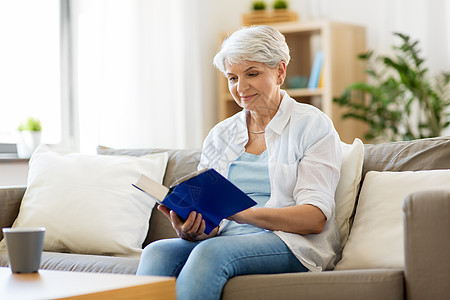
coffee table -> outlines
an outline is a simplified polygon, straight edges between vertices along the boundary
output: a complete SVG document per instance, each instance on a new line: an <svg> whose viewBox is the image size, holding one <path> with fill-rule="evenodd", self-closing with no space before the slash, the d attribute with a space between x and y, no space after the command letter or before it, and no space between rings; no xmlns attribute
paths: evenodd
<svg viewBox="0 0 450 300"><path fill-rule="evenodd" d="M39 270L39 272L30 274L13 274L9 268L0 267L0 299L93 299L175 299L175 278L168 277L148 276L142 276L99 273L75 272L71 272L47 270Z"/></svg>

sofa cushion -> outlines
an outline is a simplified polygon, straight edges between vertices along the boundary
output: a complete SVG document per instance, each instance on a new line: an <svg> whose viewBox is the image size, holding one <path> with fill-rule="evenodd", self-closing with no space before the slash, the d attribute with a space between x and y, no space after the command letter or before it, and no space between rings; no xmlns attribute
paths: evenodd
<svg viewBox="0 0 450 300"><path fill-rule="evenodd" d="M43 251L41 258L41 263L40 268L43 269L65 271L88 272L108 273L125 274L135 274L138 266L139 258L118 257L94 255L63 253ZM0 250L0 266L8 266L7 255L7 250Z"/></svg>
<svg viewBox="0 0 450 300"><path fill-rule="evenodd" d="M365 147L363 170L363 181L365 174L369 171L414 171L423 170L450 169L450 136L431 138L408 141L395 142L378 144L366 144Z"/></svg>
<svg viewBox="0 0 450 300"><path fill-rule="evenodd" d="M336 270L351 269L380 268L404 268L404 242L402 211L402 203L406 196L415 192L437 189L450 188L450 170L427 170L428 171L384 172L371 171L367 173L362 187L354 222L347 244L343 251L342 259L336 266Z"/></svg>
<svg viewBox="0 0 450 300"><path fill-rule="evenodd" d="M342 156L342 161L340 177L335 196L335 206L336 221L339 229L341 244L343 248L347 241L350 230L350 223L360 185L362 168L364 157L364 146L361 140L355 139L351 145L341 142Z"/></svg>
<svg viewBox="0 0 450 300"><path fill-rule="evenodd" d="M382 269L380 270L338 271L314 272L308 272L284 274L266 275L254 275L238 276L230 279L224 287L221 300L225 300L244 299L249 300L282 299L346 300L351 299L377 300L382 299L404 299L404 279L402 270L392 270Z"/></svg>
<svg viewBox="0 0 450 300"><path fill-rule="evenodd" d="M142 157L85 155L77 153L58 153L42 146L35 151L30 161L28 184L14 227L24 227L43 226L47 228L44 241L44 250L92 254L105 254L122 256L139 255L142 250L142 244L148 232L148 222L154 203L152 199L140 191L132 187L142 173L162 183L168 157L166 153L154 154Z"/></svg>
<svg viewBox="0 0 450 300"><path fill-rule="evenodd" d="M0 218L0 228L11 227L18 214L22 198L26 190L26 186L6 187L0 187L0 197L1 201ZM0 229L0 240L3 239L3 233Z"/></svg>

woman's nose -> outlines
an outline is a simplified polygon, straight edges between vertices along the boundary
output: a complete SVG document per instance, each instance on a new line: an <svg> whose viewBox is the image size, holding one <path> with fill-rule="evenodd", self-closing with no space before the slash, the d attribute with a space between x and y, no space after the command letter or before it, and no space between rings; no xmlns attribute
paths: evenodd
<svg viewBox="0 0 450 300"><path fill-rule="evenodd" d="M249 87L248 82L246 80L240 79L239 80L237 86L237 92L241 93L248 89Z"/></svg>

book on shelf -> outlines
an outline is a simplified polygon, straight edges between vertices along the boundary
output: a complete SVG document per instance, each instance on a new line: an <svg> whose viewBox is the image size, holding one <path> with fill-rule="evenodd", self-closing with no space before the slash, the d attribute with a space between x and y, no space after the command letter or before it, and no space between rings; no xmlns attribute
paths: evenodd
<svg viewBox="0 0 450 300"><path fill-rule="evenodd" d="M318 88L323 88L324 72L323 67L323 63L320 70L320 73L318 83Z"/></svg>
<svg viewBox="0 0 450 300"><path fill-rule="evenodd" d="M315 55L311 71L310 76L308 83L308 88L314 89L318 87L319 83L320 76L323 63L323 51L317 51Z"/></svg>
<svg viewBox="0 0 450 300"><path fill-rule="evenodd" d="M205 169L205 170L194 172L180 179L169 188L142 174L138 180L133 186L147 194L158 203L167 207L172 210L184 220L187 219L188 215L193 211L200 213L205 221L205 233L208 234L224 219L244 210L256 205L256 202L223 176L213 169Z"/></svg>

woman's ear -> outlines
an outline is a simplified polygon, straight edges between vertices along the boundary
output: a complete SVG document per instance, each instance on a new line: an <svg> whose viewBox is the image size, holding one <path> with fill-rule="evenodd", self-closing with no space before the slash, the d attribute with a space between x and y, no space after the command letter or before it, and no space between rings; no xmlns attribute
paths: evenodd
<svg viewBox="0 0 450 300"><path fill-rule="evenodd" d="M280 86L283 84L286 77L286 64L284 61L280 61L277 66L277 82Z"/></svg>

